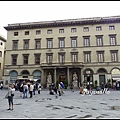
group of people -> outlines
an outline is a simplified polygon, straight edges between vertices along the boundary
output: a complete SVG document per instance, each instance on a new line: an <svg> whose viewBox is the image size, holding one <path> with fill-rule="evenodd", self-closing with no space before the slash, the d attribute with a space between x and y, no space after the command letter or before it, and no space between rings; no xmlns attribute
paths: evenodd
<svg viewBox="0 0 120 120"><path fill-rule="evenodd" d="M53 84L53 83L50 85L49 86L50 95L53 95L58 93L59 95L60 96L64 94L65 93L64 90L64 83L63 82L59 82L58 87Z"/></svg>
<svg viewBox="0 0 120 120"><path fill-rule="evenodd" d="M32 82L34 83L28 83L24 82L20 84L19 89L20 93L20 97L27 98L28 98L28 94L29 94L31 99L33 96L34 94L35 96L35 91L38 91L38 94L40 94L41 88L41 84L40 83L36 83Z"/></svg>
<svg viewBox="0 0 120 120"><path fill-rule="evenodd" d="M18 89L20 93L20 97L27 98L28 98L28 94L30 98L34 97L32 96L36 94L35 93L36 89L38 92L38 94L40 94L41 88L41 84L40 83L36 84L34 83L30 83L22 82L19 87ZM8 91L6 95L4 95L6 96L4 97L8 99L9 107L7 110L13 110L13 102L14 92L16 89L15 88L15 84L10 83L8 87Z"/></svg>

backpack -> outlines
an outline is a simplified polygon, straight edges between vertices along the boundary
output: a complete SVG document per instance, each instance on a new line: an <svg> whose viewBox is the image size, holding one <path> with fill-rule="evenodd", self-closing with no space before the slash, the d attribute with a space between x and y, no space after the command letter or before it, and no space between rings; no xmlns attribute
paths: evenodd
<svg viewBox="0 0 120 120"><path fill-rule="evenodd" d="M62 88L64 88L64 84L63 83L61 84Z"/></svg>

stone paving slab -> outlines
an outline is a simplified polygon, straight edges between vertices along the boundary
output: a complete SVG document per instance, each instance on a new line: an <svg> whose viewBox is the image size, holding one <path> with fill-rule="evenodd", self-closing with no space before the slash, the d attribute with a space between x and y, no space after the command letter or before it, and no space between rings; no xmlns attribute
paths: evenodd
<svg viewBox="0 0 120 120"><path fill-rule="evenodd" d="M56 95L51 95L49 94L49 90L45 89L44 88L41 92L41 94L37 94L37 90L36 93L36 95L33 95L33 98L30 98L24 99L18 96L20 95L19 91L15 91L14 102L14 110L12 111L8 111L8 103L7 99L4 98L7 92L6 88L2 90L0 90L0 118L5 118L9 119L14 118L22 118L26 119L35 118L45 118L49 119L53 118L70 119L74 119L72 118L79 119L92 119L100 118L98 119L109 118L120 118L120 91L116 91L110 90L110 93L108 94L97 94L99 95L92 94L91 96L87 94L85 95L83 95L79 94L79 90L76 89L73 93L69 90L65 90L65 94L61 96L58 96L58 98L56 98Z"/></svg>

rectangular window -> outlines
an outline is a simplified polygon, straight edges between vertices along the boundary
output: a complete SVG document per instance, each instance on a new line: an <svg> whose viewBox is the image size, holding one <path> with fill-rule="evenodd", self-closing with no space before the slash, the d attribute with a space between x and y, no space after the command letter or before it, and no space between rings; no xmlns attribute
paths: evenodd
<svg viewBox="0 0 120 120"><path fill-rule="evenodd" d="M29 31L25 31L25 35L29 35Z"/></svg>
<svg viewBox="0 0 120 120"><path fill-rule="evenodd" d="M90 46L90 38L88 37L84 37L84 46Z"/></svg>
<svg viewBox="0 0 120 120"><path fill-rule="evenodd" d="M110 45L116 45L116 36L110 36Z"/></svg>
<svg viewBox="0 0 120 120"><path fill-rule="evenodd" d="M72 56L72 62L78 62L78 53L73 53L71 54Z"/></svg>
<svg viewBox="0 0 120 120"><path fill-rule="evenodd" d="M71 28L71 32L74 33L72 32L77 32L77 29L75 28Z"/></svg>
<svg viewBox="0 0 120 120"><path fill-rule="evenodd" d="M114 62L118 62L118 51L112 51L111 49L111 61Z"/></svg>
<svg viewBox="0 0 120 120"><path fill-rule="evenodd" d="M18 48L18 40L13 40L13 50L17 50Z"/></svg>
<svg viewBox="0 0 120 120"><path fill-rule="evenodd" d="M14 36L18 36L18 32L14 32Z"/></svg>
<svg viewBox="0 0 120 120"><path fill-rule="evenodd" d="M65 43L64 38L59 38L59 48L64 48L65 47Z"/></svg>
<svg viewBox="0 0 120 120"><path fill-rule="evenodd" d="M104 52L97 52L98 60L98 62L104 62Z"/></svg>
<svg viewBox="0 0 120 120"><path fill-rule="evenodd" d="M41 34L41 30L36 30L36 35L37 35Z"/></svg>
<svg viewBox="0 0 120 120"><path fill-rule="evenodd" d="M109 30L115 30L115 26L113 25L114 26L109 26Z"/></svg>
<svg viewBox="0 0 120 120"><path fill-rule="evenodd" d="M29 40L27 39L28 40L24 40L24 49L29 49Z"/></svg>
<svg viewBox="0 0 120 120"><path fill-rule="evenodd" d="M23 55L23 63L24 65L28 64L28 55Z"/></svg>
<svg viewBox="0 0 120 120"><path fill-rule="evenodd" d="M12 65L17 65L17 55L12 55Z"/></svg>
<svg viewBox="0 0 120 120"><path fill-rule="evenodd" d="M53 44L52 46L52 39L47 39L47 48L52 48Z"/></svg>
<svg viewBox="0 0 120 120"><path fill-rule="evenodd" d="M40 41L41 43L41 39L35 39L35 49L40 49L41 46Z"/></svg>
<svg viewBox="0 0 120 120"><path fill-rule="evenodd" d="M35 54L35 64L38 65L40 64L40 54Z"/></svg>
<svg viewBox="0 0 120 120"><path fill-rule="evenodd" d="M53 55L54 54L47 54L47 62L48 64L52 63Z"/></svg>
<svg viewBox="0 0 120 120"><path fill-rule="evenodd" d="M84 27L83 30L84 32L88 32L89 31L89 27Z"/></svg>
<svg viewBox="0 0 120 120"><path fill-rule="evenodd" d="M100 36L96 36L97 44L97 46L103 46L103 39L102 38L104 37Z"/></svg>
<svg viewBox="0 0 120 120"><path fill-rule="evenodd" d="M65 61L65 54L59 54L59 63L63 64Z"/></svg>
<svg viewBox="0 0 120 120"><path fill-rule="evenodd" d="M48 30L47 29L47 34L52 34L52 29Z"/></svg>
<svg viewBox="0 0 120 120"><path fill-rule="evenodd" d="M97 26L96 29L96 31L102 31L102 27L101 26Z"/></svg>
<svg viewBox="0 0 120 120"><path fill-rule="evenodd" d="M64 29L59 29L59 33L64 33Z"/></svg>
<svg viewBox="0 0 120 120"><path fill-rule="evenodd" d="M85 52L84 55L84 62L86 63L90 63L91 61L91 53L89 52Z"/></svg>
<svg viewBox="0 0 120 120"><path fill-rule="evenodd" d="M71 38L71 47L74 47L72 48L77 47L77 38Z"/></svg>

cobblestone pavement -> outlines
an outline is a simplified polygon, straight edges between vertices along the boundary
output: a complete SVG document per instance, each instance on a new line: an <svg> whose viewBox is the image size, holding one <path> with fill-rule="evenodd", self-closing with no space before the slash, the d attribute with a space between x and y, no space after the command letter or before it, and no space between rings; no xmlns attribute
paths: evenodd
<svg viewBox="0 0 120 120"><path fill-rule="evenodd" d="M74 119L72 118L79 119L83 119L87 118L91 119L91 118L95 119L100 118L98 119L107 118L120 118L120 91L112 90L110 90L110 93L104 94L96 94L98 95L92 94L91 96L87 94L82 96L83 95L79 94L79 90L76 90L73 92L69 90L65 90L65 94L61 95L63 96L58 96L58 98L56 98L56 95L50 95L48 90L46 89L42 90L41 93L42 94L37 94L37 90L36 93L36 95L33 95L33 98L30 98L24 99L20 97L19 96L19 91L15 91L14 102L14 111L8 110L8 103L7 99L4 98L7 92L7 90L3 89L4 90L0 90L0 118L8 118L6 119L13 118L22 118L26 119L33 118L45 118L49 119L53 118L70 119Z"/></svg>

